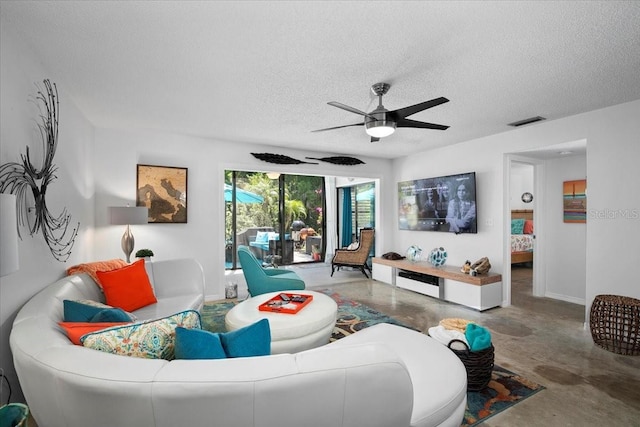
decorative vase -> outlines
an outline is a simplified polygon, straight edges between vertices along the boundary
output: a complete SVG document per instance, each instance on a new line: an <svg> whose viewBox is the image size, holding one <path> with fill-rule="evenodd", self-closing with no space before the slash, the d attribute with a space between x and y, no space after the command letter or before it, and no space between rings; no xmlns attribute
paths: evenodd
<svg viewBox="0 0 640 427"><path fill-rule="evenodd" d="M420 261L422 253L422 249L418 246L417 245L413 245L408 248L406 252L406 256L409 261L414 262Z"/></svg>
<svg viewBox="0 0 640 427"><path fill-rule="evenodd" d="M442 247L438 247L440 248L435 248L431 251L429 255L429 259L428 259L431 264L437 267L437 266L441 266L445 264L447 259L447 251Z"/></svg>

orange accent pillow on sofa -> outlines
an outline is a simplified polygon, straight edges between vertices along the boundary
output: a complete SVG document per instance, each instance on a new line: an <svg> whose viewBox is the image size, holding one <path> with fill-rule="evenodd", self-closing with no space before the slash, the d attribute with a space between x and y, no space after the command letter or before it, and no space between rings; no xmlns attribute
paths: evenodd
<svg viewBox="0 0 640 427"><path fill-rule="evenodd" d="M96 282L101 288L102 286L97 276L97 271L110 271L124 267L128 265L127 262L121 259L113 259L111 260L99 261L87 263L80 264L70 267L66 271L67 275L71 275L81 273L86 273L90 275Z"/></svg>
<svg viewBox="0 0 640 427"><path fill-rule="evenodd" d="M69 339L76 345L83 345L79 338L89 333L106 329L113 326L118 326L127 324L129 322L97 322L99 323L91 322L59 322L59 324L65 331Z"/></svg>
<svg viewBox="0 0 640 427"><path fill-rule="evenodd" d="M144 258L125 267L107 272L97 271L98 278L102 285L107 304L111 306L121 308L126 311L134 311L138 309L157 302L152 286L150 282L145 267Z"/></svg>

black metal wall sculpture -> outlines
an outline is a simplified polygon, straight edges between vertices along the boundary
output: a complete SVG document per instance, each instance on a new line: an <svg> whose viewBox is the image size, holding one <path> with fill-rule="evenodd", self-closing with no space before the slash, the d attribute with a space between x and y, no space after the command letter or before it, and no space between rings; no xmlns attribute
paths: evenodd
<svg viewBox="0 0 640 427"><path fill-rule="evenodd" d="M9 192L17 196L17 213L19 225L28 227L31 236L41 231L45 241L55 259L61 262L66 261L69 257L79 230L79 221L75 229L70 229L71 216L65 208L58 216L54 216L47 208L45 197L48 186L57 178L55 174L57 168L53 163L58 141L58 117L59 105L57 87L47 79L43 81L45 88L46 94L39 90L35 99L40 109L40 122L38 126L42 141L43 154L42 167L38 170L32 163L28 145L25 155L21 155L21 162L10 162L0 166L0 193ZM32 223L29 219L29 214L33 209L35 218ZM32 193L34 206L30 207L29 193Z"/></svg>

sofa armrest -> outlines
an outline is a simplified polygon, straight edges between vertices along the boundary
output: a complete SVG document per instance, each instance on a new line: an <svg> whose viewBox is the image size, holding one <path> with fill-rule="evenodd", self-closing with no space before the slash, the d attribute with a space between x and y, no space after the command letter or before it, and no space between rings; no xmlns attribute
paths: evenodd
<svg viewBox="0 0 640 427"><path fill-rule="evenodd" d="M194 259L175 259L171 260L157 261L146 264L149 277L153 285L157 299L185 295L202 295L204 299L205 285L204 273L202 267L198 261Z"/></svg>

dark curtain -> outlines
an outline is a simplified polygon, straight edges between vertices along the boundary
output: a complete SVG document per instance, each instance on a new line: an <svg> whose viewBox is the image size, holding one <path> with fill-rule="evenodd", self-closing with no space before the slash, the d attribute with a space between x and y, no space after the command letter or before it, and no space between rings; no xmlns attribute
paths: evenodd
<svg viewBox="0 0 640 427"><path fill-rule="evenodd" d="M352 212L351 191L351 187L343 187L343 201L342 224L342 230L341 247L346 247L352 243L352 236L353 232L352 227Z"/></svg>

